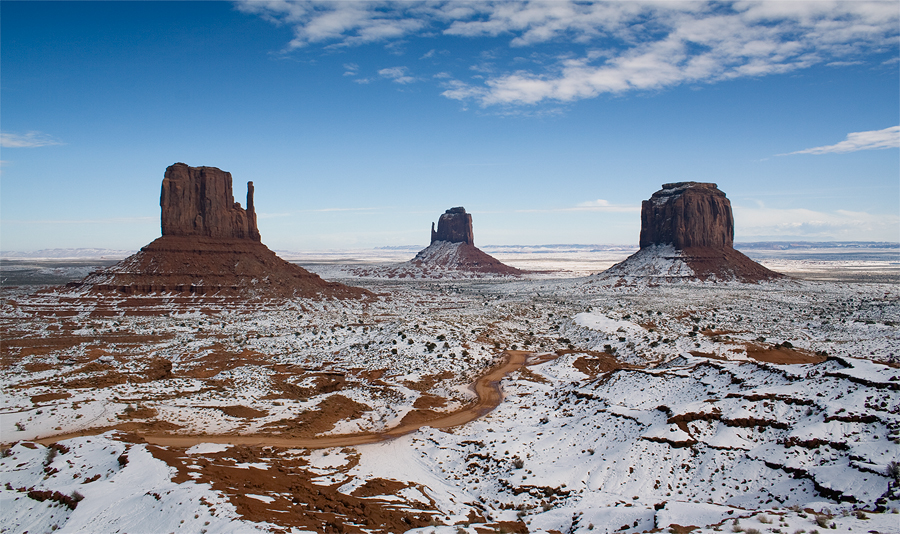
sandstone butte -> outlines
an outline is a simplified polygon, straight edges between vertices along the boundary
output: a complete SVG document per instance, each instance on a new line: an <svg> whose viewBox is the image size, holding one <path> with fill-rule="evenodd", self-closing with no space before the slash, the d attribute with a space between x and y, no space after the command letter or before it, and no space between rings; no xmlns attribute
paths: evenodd
<svg viewBox="0 0 900 534"><path fill-rule="evenodd" d="M261 242L253 199L253 182L248 182L247 209L234 200L231 174L214 167L191 167L183 163L176 163L166 169L161 188L161 236L133 255L105 270L92 273L80 282L67 284L71 288L88 288L95 292L112 292L129 295L159 293L189 295L228 296L252 298L328 298L356 298L373 295L366 290L326 281L302 268L280 258Z"/></svg>
<svg viewBox="0 0 900 534"><path fill-rule="evenodd" d="M692 269L696 278L703 280L711 278L722 280L732 279L748 282L755 282L783 277L780 273L769 270L733 248L734 220L730 201L715 183L688 182L666 183L647 200L642 202L641 217L640 251L609 270L609 274L628 274L628 269L638 263L635 259L671 246L675 249L675 256L666 259L679 259Z"/></svg>
<svg viewBox="0 0 900 534"><path fill-rule="evenodd" d="M409 263L425 267L437 267L451 270L478 273L508 275L521 275L524 271L506 265L475 247L472 217L463 207L453 207L440 216L436 230L432 222L430 245L418 253Z"/></svg>

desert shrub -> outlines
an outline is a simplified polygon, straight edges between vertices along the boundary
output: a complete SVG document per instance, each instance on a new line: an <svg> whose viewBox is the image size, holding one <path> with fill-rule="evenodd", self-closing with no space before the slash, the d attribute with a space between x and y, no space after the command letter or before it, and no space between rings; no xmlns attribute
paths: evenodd
<svg viewBox="0 0 900 534"><path fill-rule="evenodd" d="M761 531L755 528L749 528L745 530L745 534L762 534Z"/></svg>
<svg viewBox="0 0 900 534"><path fill-rule="evenodd" d="M772 519L765 515L760 515L757 519L761 522L759 523L770 524L772 521Z"/></svg>
<svg viewBox="0 0 900 534"><path fill-rule="evenodd" d="M817 526L824 528L828 528L829 524L828 526L829 519L827 516L821 515L816 515L814 519L815 522Z"/></svg>
<svg viewBox="0 0 900 534"><path fill-rule="evenodd" d="M900 484L900 462L896 461L892 461L888 463L886 469L885 474L899 484Z"/></svg>

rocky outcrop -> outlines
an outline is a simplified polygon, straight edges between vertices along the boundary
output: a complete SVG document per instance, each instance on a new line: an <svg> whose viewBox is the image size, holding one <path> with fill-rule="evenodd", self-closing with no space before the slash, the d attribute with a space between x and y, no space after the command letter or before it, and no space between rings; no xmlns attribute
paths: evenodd
<svg viewBox="0 0 900 534"><path fill-rule="evenodd" d="M734 223L730 202L715 183L685 182L667 184L642 203L641 220L640 247L645 248L652 245L672 245L677 249L696 247L729 248L733 247Z"/></svg>
<svg viewBox="0 0 900 534"><path fill-rule="evenodd" d="M462 207L456 207L448 210L440 216L436 230L433 222L431 230L431 244L409 261L394 265L369 268L353 268L350 272L356 276L378 278L418 278L429 279L452 278L479 278L501 276L519 276L526 272L504 264L474 246L474 238L472 216Z"/></svg>
<svg viewBox="0 0 900 534"><path fill-rule="evenodd" d="M246 211L239 203L234 201L231 174L214 167L191 167L183 163L177 163L167 168L162 182L160 202L161 210L161 228L163 236L202 236L209 237L260 240L253 200L253 182L248 182L247 203Z"/></svg>
<svg viewBox="0 0 900 534"><path fill-rule="evenodd" d="M231 174L213 167L189 167L181 162L167 168L163 181L160 201L162 236L141 249L138 253L105 270L93 273L80 282L69 284L72 289L87 288L94 292L132 295L149 294L171 294L262 299L302 297L307 298L358 298L372 295L369 291L323 280L318 276L282 259L260 242L253 200L253 183L248 183L247 210L233 200Z"/></svg>
<svg viewBox="0 0 900 534"><path fill-rule="evenodd" d="M472 216L466 212L464 207L455 207L447 210L440 216L436 232L432 222L431 239L432 244L438 241L443 241L451 243L464 243L470 245L474 245L474 240L472 220Z"/></svg>
<svg viewBox="0 0 900 534"><path fill-rule="evenodd" d="M783 276L760 265L733 248L734 220L730 202L714 183L681 182L667 184L642 203L641 218L640 251L602 273L601 277L625 281L639 279L655 282L686 280L755 282L779 278Z"/></svg>

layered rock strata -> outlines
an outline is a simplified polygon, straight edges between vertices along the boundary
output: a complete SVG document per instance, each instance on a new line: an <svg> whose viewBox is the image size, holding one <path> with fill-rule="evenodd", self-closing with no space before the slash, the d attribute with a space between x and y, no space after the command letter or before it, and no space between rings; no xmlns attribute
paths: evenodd
<svg viewBox="0 0 900 534"><path fill-rule="evenodd" d="M428 272L433 276L440 276L442 271L452 271L469 273L511 275L522 275L523 271L506 265L474 246L474 237L472 216L466 212L464 207L457 207L446 210L439 218L436 231L432 222L431 244L420 252L408 263Z"/></svg>
<svg viewBox="0 0 900 534"><path fill-rule="evenodd" d="M190 167L182 163L176 163L167 169L163 180L160 200L162 236L144 247L137 253L107 269L93 273L80 282L69 284L70 288L88 288L96 292L114 292L124 294L172 294L261 298L322 297L357 298L372 294L365 290L323 280L318 276L280 258L260 241L253 201L253 183L248 183L247 206L246 210L233 200L231 174L214 167Z"/></svg>
<svg viewBox="0 0 900 534"><path fill-rule="evenodd" d="M680 182L667 184L642 203L641 220L640 251L602 273L605 278L630 277L666 280L687 279L753 282L778 278L784 276L760 265L733 248L734 220L730 202L715 183Z"/></svg>
<svg viewBox="0 0 900 534"><path fill-rule="evenodd" d="M231 174L214 167L191 167L183 163L176 163L167 168L163 179L160 198L162 235L247 239L257 241L261 239L257 224L253 199L254 189L252 181L247 183L247 209L243 209L239 203L234 201Z"/></svg>
<svg viewBox="0 0 900 534"><path fill-rule="evenodd" d="M464 207L455 207L445 211L438 219L437 232L432 222L431 239L432 244L438 241L442 241L452 243L464 243L470 245L474 245L474 237L472 221L472 216L466 212Z"/></svg>

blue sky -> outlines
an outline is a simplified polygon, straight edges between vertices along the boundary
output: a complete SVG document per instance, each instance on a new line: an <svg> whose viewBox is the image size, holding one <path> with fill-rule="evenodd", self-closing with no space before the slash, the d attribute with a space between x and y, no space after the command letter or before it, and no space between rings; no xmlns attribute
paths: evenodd
<svg viewBox="0 0 900 534"><path fill-rule="evenodd" d="M665 183L690 180L716 182L733 202L737 240L900 240L900 2L575 3L483 2L4 2L0 3L0 250L84 247L136 249L159 235L159 190L165 168L174 162L218 167L233 173L237 200L243 200L245 181L254 180L262 241L274 249L299 250L427 244L431 224L446 208L461 205L473 214L476 244L638 243L640 203Z"/></svg>

